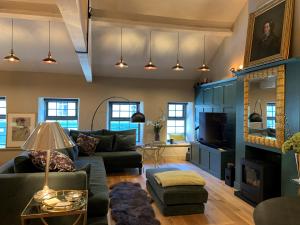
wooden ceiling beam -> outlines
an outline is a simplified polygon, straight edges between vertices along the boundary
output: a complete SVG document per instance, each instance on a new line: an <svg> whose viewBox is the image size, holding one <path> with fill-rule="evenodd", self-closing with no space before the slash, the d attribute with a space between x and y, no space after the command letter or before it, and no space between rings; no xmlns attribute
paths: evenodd
<svg viewBox="0 0 300 225"><path fill-rule="evenodd" d="M88 32L91 26L88 16L88 0L56 0L57 7L59 8L61 14L76 52L78 56L81 67L87 82L92 82L92 74L91 59L91 55L89 49L89 45L91 45L91 40L88 36Z"/></svg>

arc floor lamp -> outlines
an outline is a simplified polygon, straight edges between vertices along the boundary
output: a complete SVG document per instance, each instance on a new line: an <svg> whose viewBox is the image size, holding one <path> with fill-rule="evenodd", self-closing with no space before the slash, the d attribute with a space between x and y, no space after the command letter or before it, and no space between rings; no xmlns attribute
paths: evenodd
<svg viewBox="0 0 300 225"><path fill-rule="evenodd" d="M121 99L129 103L131 101L128 99L123 97L115 96L111 96L101 101L94 112L91 122L91 132L93 129L94 121L96 114L101 106L106 102L112 99ZM137 112L132 115L131 118L131 122L134 123L145 123L145 118L144 114L139 111L139 109L137 109Z"/></svg>

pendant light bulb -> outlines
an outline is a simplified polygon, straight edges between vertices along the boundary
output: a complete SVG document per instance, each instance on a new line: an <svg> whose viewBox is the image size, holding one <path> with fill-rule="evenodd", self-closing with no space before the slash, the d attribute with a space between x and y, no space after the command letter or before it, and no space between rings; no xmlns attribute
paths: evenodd
<svg viewBox="0 0 300 225"><path fill-rule="evenodd" d="M123 60L123 29L121 26L121 31L120 44L120 48L121 50L120 55L120 59L115 65L116 68L121 68L119 69L127 68L128 68L128 67L127 63Z"/></svg>
<svg viewBox="0 0 300 225"><path fill-rule="evenodd" d="M42 60L43 63L48 64L56 64L57 62L52 56L50 48L51 48L50 43L50 37L51 33L50 26L50 20L48 23L48 56Z"/></svg>
<svg viewBox="0 0 300 225"><path fill-rule="evenodd" d="M4 60L10 62L19 62L20 60L14 53L14 22L12 18L11 23L11 49L10 54L4 57Z"/></svg>
<svg viewBox="0 0 300 225"><path fill-rule="evenodd" d="M158 68L153 64L152 59L152 54L151 49L152 45L151 47L152 39L152 31L150 31L150 35L149 46L150 47L149 50L150 48L149 55L149 61L144 67L145 70L155 70Z"/></svg>
<svg viewBox="0 0 300 225"><path fill-rule="evenodd" d="M184 67L180 65L179 58L179 33L178 31L177 42L177 61L176 65L172 67L172 70L177 71L183 71L184 69Z"/></svg>
<svg viewBox="0 0 300 225"><path fill-rule="evenodd" d="M203 53L203 61L202 65L196 70L203 72L207 72L211 70L210 69L208 65L206 63L206 54L204 53L206 53L205 49L206 51L205 46L206 48L205 43L205 36L204 34L203 43L203 50L204 48Z"/></svg>

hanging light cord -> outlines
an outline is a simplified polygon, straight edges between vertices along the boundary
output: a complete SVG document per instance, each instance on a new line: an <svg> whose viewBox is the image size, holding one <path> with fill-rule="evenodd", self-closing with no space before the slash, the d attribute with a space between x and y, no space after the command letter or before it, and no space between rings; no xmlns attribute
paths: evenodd
<svg viewBox="0 0 300 225"><path fill-rule="evenodd" d="M152 57L151 50L151 45L152 41L151 40L152 38L151 37L152 31L150 31L150 44L149 42L150 50L150 60L149 58L150 62L152 62L151 55Z"/></svg>
<svg viewBox="0 0 300 225"><path fill-rule="evenodd" d="M123 56L122 51L123 53L122 48L123 48L122 41L123 33L123 29L121 26L121 37L120 41L121 51L121 61L123 58Z"/></svg>
<svg viewBox="0 0 300 225"><path fill-rule="evenodd" d="M203 64L207 63L206 62L206 58L205 45L205 34L204 36L203 43L204 51L203 60Z"/></svg>
<svg viewBox="0 0 300 225"><path fill-rule="evenodd" d="M50 21L49 19L48 26L48 51L50 55L50 34L51 30L50 29Z"/></svg>
<svg viewBox="0 0 300 225"><path fill-rule="evenodd" d="M14 22L12 18L11 23L11 30L12 34L11 45L11 51L13 51L14 45L14 40L13 42L14 38L14 31L13 26L14 28Z"/></svg>
<svg viewBox="0 0 300 225"><path fill-rule="evenodd" d="M178 43L177 48L177 64L179 61L179 31L178 33L178 41L177 45Z"/></svg>

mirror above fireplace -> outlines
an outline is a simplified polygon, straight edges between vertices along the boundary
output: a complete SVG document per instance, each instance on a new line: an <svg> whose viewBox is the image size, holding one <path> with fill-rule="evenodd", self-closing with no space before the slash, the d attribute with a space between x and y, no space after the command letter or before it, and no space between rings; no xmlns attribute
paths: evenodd
<svg viewBox="0 0 300 225"><path fill-rule="evenodd" d="M285 123L284 114L284 94L285 72L284 66L279 66L250 73L244 77L244 133L245 141L252 143L260 144L268 146L280 148L284 140L284 127Z"/></svg>

